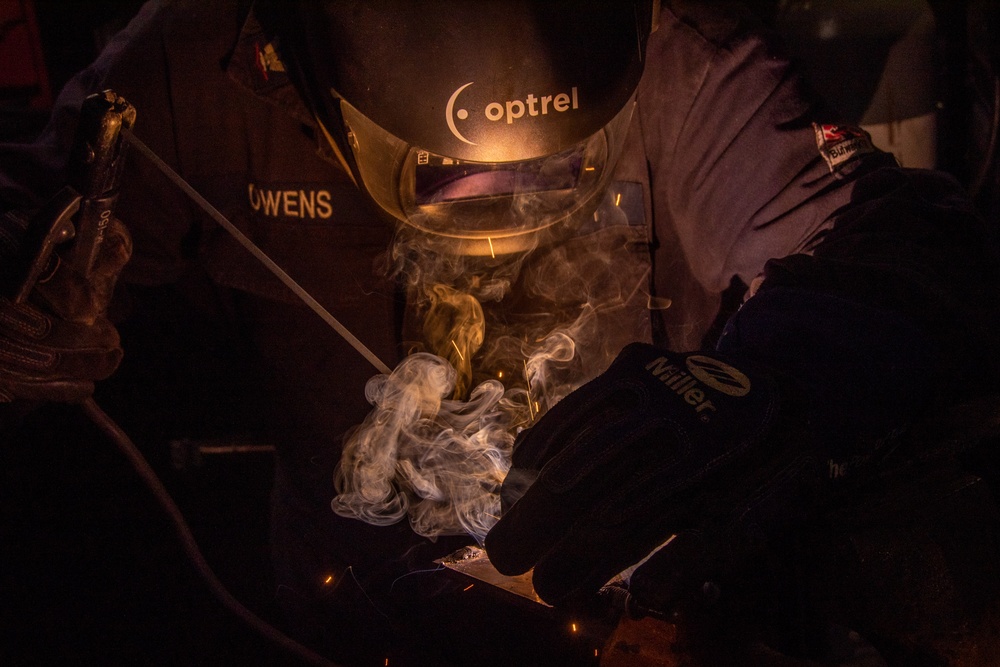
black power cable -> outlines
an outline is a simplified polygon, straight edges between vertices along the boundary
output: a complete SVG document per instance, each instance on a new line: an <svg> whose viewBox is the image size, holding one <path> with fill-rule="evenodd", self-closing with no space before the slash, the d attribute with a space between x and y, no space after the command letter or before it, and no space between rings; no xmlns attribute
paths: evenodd
<svg viewBox="0 0 1000 667"><path fill-rule="evenodd" d="M255 614L236 599L219 579L205 559L185 518L156 473L130 438L118 425L91 397L81 403L82 411L116 446L128 460L170 520L185 553L214 596L232 613L249 627L305 664L317 667L339 667L338 665L291 638Z"/></svg>

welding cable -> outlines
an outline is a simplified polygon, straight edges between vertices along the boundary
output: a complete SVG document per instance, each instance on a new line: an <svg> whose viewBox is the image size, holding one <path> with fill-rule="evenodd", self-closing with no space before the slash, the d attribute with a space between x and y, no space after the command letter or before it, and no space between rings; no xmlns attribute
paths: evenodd
<svg viewBox="0 0 1000 667"><path fill-rule="evenodd" d="M117 447L126 457L168 517L186 555L213 595L226 609L259 634L304 663L317 667L335 667L339 666L288 636L256 615L233 596L213 571L201 551L190 528L181 511L153 469L131 439L112 418L103 411L91 397L81 403L83 412Z"/></svg>
<svg viewBox="0 0 1000 667"><path fill-rule="evenodd" d="M372 351L340 322L307 291L292 278L258 246L244 234L229 220L127 128L122 128L121 135L148 159L249 252L256 259L288 287L297 297L317 314L347 342L353 347L380 372L388 375L392 371Z"/></svg>

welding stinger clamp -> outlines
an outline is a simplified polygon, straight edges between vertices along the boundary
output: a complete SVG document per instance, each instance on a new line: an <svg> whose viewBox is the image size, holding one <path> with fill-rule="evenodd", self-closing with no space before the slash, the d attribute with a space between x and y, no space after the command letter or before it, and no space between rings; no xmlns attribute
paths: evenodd
<svg viewBox="0 0 1000 667"><path fill-rule="evenodd" d="M36 284L57 268L52 253L58 245L72 241L72 246L62 259L85 278L89 276L114 210L123 171L125 148L121 132L131 128L136 118L135 108L111 89L87 97L82 104L78 127L68 166L68 184L47 201L31 218L23 238L18 260L8 273L8 296L17 303L25 301Z"/></svg>

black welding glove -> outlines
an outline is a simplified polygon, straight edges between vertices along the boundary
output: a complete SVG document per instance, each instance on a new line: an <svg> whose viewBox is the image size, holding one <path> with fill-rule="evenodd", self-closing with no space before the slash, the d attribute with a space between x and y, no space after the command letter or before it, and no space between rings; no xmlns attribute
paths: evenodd
<svg viewBox="0 0 1000 667"><path fill-rule="evenodd" d="M767 372L716 354L675 354L644 344L628 345L604 374L566 397L529 430L523 432L515 446L512 470L504 485L507 492L537 474L537 478L488 535L485 546L494 565L505 574L519 574L533 567L534 586L541 597L552 604L584 598L678 533L682 534L655 557L661 571L642 603L662 605L672 596L697 595L715 568L742 544L754 542L758 524L768 525L777 494L799 476L807 457L793 439L768 437L776 430L782 406L777 385ZM721 561L710 565L705 554Z"/></svg>
<svg viewBox="0 0 1000 667"><path fill-rule="evenodd" d="M518 438L503 495L524 494L505 514L485 539L491 561L503 574L519 574L532 568L536 591L550 603L582 601L623 570L638 563L674 535L678 535L633 573L631 591L641 605L666 612L704 595L706 581L721 581L736 568L766 557L771 544L786 542L811 516L819 498L889 449L892 437L920 408L929 388L933 348L908 320L855 303L800 290L775 288L750 299L731 322L717 352L678 355L641 344L628 345L607 371L565 398Z"/></svg>
<svg viewBox="0 0 1000 667"><path fill-rule="evenodd" d="M121 221L112 218L105 231L105 237L90 276L84 277L60 259L58 249L49 269L40 279L25 303L15 303L5 296L0 297L0 403L19 399L34 401L76 402L93 393L94 381L106 378L117 368L122 356L118 332L105 316L118 276L131 254L131 238ZM6 214L0 218L0 262L10 263L20 250L20 241L24 233L25 221L18 215Z"/></svg>

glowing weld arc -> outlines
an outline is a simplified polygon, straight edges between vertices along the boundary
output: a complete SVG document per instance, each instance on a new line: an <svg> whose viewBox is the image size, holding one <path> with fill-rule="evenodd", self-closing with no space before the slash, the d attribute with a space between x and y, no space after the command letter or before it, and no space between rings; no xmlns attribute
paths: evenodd
<svg viewBox="0 0 1000 667"><path fill-rule="evenodd" d="M130 131L123 128L121 134L197 204L242 245L260 262L290 289L308 306L374 366L380 373L391 374L390 368L356 337L313 297L208 201L202 196L166 163Z"/></svg>

